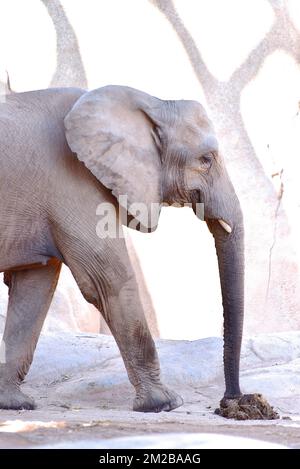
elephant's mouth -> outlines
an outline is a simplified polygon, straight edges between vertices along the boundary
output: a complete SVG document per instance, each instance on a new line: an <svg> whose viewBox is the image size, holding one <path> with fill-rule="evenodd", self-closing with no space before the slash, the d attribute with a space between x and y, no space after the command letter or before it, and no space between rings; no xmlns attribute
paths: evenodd
<svg viewBox="0 0 300 469"><path fill-rule="evenodd" d="M206 216L208 217L204 216L204 220L217 220L221 226L228 234L232 233L232 228L230 224L221 217L219 216L211 216L210 213ZM199 203L204 204L204 212L205 210L205 205L203 201L201 197L201 192L199 191L193 191L193 193L191 197L194 213L198 216L197 203Z"/></svg>

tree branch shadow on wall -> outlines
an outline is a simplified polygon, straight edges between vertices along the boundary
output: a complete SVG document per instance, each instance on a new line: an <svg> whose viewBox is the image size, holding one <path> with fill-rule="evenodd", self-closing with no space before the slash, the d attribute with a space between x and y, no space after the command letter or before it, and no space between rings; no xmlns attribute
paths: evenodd
<svg viewBox="0 0 300 469"><path fill-rule="evenodd" d="M235 129L239 129L241 139L247 147L247 151L243 152L243 159L247 155L250 164L255 172L264 175L264 172L261 164L257 158L255 152L243 123L240 110L240 97L243 86L240 86L239 77L243 69L242 65L238 70L227 82L218 81L208 68L191 34L184 24L176 9L172 0L148 0L152 3L163 13L172 26L180 40L184 48L198 80L203 89L208 104L212 115L217 117L221 112L227 116L235 125ZM265 177L265 184L271 189L273 189L269 179ZM226 106L225 97L230 100L231 106Z"/></svg>
<svg viewBox="0 0 300 469"><path fill-rule="evenodd" d="M245 155L253 169L266 176L265 183L273 193L273 187L268 176L264 174L264 170L256 155L242 118L240 106L241 100L241 94L246 85L257 75L266 58L277 50L283 50L299 62L300 54L300 35L290 19L285 5L278 4L277 0L268 0L275 16L275 21L273 26L258 45L250 52L245 60L234 72L227 82L218 81L208 69L192 36L184 24L177 11L172 0L148 0L153 4L163 13L177 34L186 52L198 80L203 89L206 98L213 115L219 115L221 111L228 116L239 131L246 147ZM224 106L224 96L228 96L231 106Z"/></svg>
<svg viewBox="0 0 300 469"><path fill-rule="evenodd" d="M56 33L56 47L57 65L56 70L50 82L50 87L71 86L83 88L87 88L88 86L86 74L80 52L78 41L74 30L59 0L40 0L46 8L49 15L53 23Z"/></svg>

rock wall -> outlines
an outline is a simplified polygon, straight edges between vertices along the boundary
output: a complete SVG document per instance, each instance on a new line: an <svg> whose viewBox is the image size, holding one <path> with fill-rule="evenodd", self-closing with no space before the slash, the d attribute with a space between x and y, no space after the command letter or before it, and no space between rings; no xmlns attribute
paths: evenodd
<svg viewBox="0 0 300 469"><path fill-rule="evenodd" d="M300 197L298 185L300 118L297 113L300 94L300 6L298 0L244 0L201 0L111 0L107 1L89 0L3 0L0 5L0 68L9 70L12 87L16 90L25 90L54 86L79 86L93 88L110 83L132 86L163 98L177 98L196 99L205 104L215 125L224 157L244 210L246 229L246 310L245 329L247 333L300 329L299 239L300 231L299 213ZM188 209L165 209L162 214L160 226L155 234L147 235L131 232L131 238L139 259L153 303L161 336L167 338L195 338L222 334L222 313L217 266L212 240L204 224L195 219ZM64 283L63 277L59 289L68 290L68 282Z"/></svg>

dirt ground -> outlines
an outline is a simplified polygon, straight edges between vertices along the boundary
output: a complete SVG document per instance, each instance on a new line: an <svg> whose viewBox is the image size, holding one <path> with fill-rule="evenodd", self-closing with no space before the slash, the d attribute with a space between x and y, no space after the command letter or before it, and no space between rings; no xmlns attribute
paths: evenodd
<svg viewBox="0 0 300 469"><path fill-rule="evenodd" d="M27 411L14 412L10 411L1 411L0 438L0 448L27 448L45 445L51 446L62 442L75 444L79 448L81 441L89 440L92 446L98 442L105 439L142 435L147 435L169 433L208 433L237 436L256 439L285 445L291 448L300 448L300 415L298 419L294 417L290 420L282 419L274 421L253 421L239 422L227 420L213 415L212 410L201 411L195 403L169 413L160 415L152 414L139 414L122 410L109 410L97 408L87 408L65 409L54 405L49 408Z"/></svg>

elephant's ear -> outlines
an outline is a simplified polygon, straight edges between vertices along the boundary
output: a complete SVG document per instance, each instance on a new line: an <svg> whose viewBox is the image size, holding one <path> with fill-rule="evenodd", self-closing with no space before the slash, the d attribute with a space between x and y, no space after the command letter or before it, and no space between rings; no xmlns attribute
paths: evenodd
<svg viewBox="0 0 300 469"><path fill-rule="evenodd" d="M130 88L117 86L109 86L86 93L78 100L65 119L66 138L71 149L77 156L103 185L110 189L121 205L147 230L156 229L161 199L161 163L157 128L163 102L146 94Z"/></svg>

